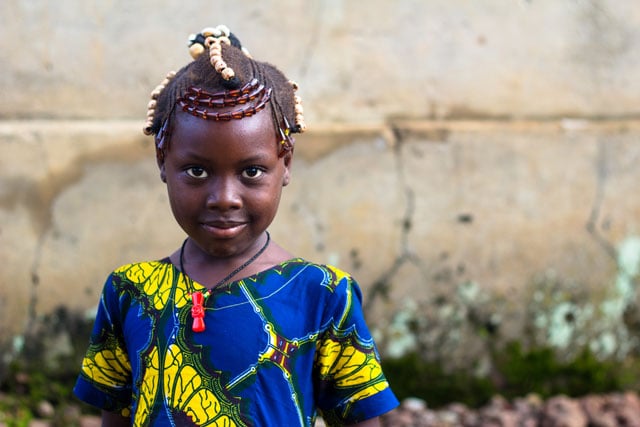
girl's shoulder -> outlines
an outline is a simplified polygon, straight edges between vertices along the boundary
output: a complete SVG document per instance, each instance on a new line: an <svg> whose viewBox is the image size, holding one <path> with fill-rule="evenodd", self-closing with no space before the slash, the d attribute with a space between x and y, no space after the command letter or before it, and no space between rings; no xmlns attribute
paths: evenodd
<svg viewBox="0 0 640 427"><path fill-rule="evenodd" d="M352 280L352 276L344 270L330 264L324 264L311 261L301 258L292 258L273 267L274 269L289 270L293 270L299 272L299 274L310 275L319 274L330 277L334 281L342 281L343 279Z"/></svg>
<svg viewBox="0 0 640 427"><path fill-rule="evenodd" d="M292 281L309 285L314 285L332 292L339 288L344 288L359 287L351 274L333 265L314 262L301 258L293 258L273 267L271 273L276 273L281 276L281 280Z"/></svg>
<svg viewBox="0 0 640 427"><path fill-rule="evenodd" d="M161 260L141 261L124 264L114 269L108 276L106 286L115 290L121 290L130 288L155 287L173 283L178 274L178 270L174 268L173 264L167 258Z"/></svg>
<svg viewBox="0 0 640 427"><path fill-rule="evenodd" d="M173 270L173 265L168 258L163 258L165 259L146 261L141 261L124 264L114 269L111 275L121 276L125 276L130 279L136 280L145 279L158 274Z"/></svg>

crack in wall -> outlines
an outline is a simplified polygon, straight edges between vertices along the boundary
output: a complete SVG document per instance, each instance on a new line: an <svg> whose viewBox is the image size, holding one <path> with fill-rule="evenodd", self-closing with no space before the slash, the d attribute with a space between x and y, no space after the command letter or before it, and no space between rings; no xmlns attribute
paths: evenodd
<svg viewBox="0 0 640 427"><path fill-rule="evenodd" d="M603 140L598 140L598 149L596 161L596 186L594 199L588 219L585 227L587 231L608 256L615 260L617 259L617 252L613 244L610 242L600 233L598 224L603 206L604 202L605 190L609 172L608 166L607 145Z"/></svg>
<svg viewBox="0 0 640 427"><path fill-rule="evenodd" d="M395 125L391 125L389 134L393 135L390 144L393 148L395 164L395 169L398 185L404 196L404 211L400 223L401 230L399 242L399 253L392 262L388 269L381 274L373 281L363 306L365 311L369 310L378 298L387 298L391 287L391 280L406 263L414 264L418 269L422 271L422 266L419 259L411 248L409 240L410 233L413 226L415 211L415 192L407 183L405 177L405 170L402 152L404 141L404 136L402 130Z"/></svg>
<svg viewBox="0 0 640 427"><path fill-rule="evenodd" d="M38 290L40 283L40 277L39 272L42 250L46 237L46 232L42 232L37 239L33 261L30 270L31 285L27 318L25 330L27 332L34 330L37 318Z"/></svg>

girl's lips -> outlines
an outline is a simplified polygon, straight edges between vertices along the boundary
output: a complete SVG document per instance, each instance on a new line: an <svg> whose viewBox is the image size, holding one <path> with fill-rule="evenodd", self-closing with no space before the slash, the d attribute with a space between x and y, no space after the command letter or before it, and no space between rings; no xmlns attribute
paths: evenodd
<svg viewBox="0 0 640 427"><path fill-rule="evenodd" d="M213 223L202 223L202 227L209 233L213 235L213 237L220 238L232 238L239 234L242 230L246 223L234 222L231 223L227 222L215 222Z"/></svg>

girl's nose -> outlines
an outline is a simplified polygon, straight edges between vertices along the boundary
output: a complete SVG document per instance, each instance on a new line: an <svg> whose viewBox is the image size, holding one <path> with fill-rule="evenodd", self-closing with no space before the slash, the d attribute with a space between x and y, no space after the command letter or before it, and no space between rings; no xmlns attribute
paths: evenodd
<svg viewBox="0 0 640 427"><path fill-rule="evenodd" d="M209 186L207 200L207 208L224 210L237 208L241 207L241 201L240 188L239 184L232 179L228 178L220 177L211 181L211 185Z"/></svg>

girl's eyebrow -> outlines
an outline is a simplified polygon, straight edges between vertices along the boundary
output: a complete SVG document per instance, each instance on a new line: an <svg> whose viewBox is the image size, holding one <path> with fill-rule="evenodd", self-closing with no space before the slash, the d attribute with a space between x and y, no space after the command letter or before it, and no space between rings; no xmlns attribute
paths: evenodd
<svg viewBox="0 0 640 427"><path fill-rule="evenodd" d="M199 154L197 151L193 150L185 150L178 156L180 160L187 161L187 160L191 161L194 160L204 162L208 161L208 158Z"/></svg>
<svg viewBox="0 0 640 427"><path fill-rule="evenodd" d="M210 162L212 160L208 156L204 156L200 154L196 151L189 150L184 152L180 157L181 162L182 161L206 163ZM259 163L266 162L270 157L268 153L253 153L245 157L241 158L237 163L245 165L243 164Z"/></svg>
<svg viewBox="0 0 640 427"><path fill-rule="evenodd" d="M259 153L261 154L255 154L248 157L242 159L241 163L246 163L261 162L266 160L269 156L267 154L263 154Z"/></svg>

